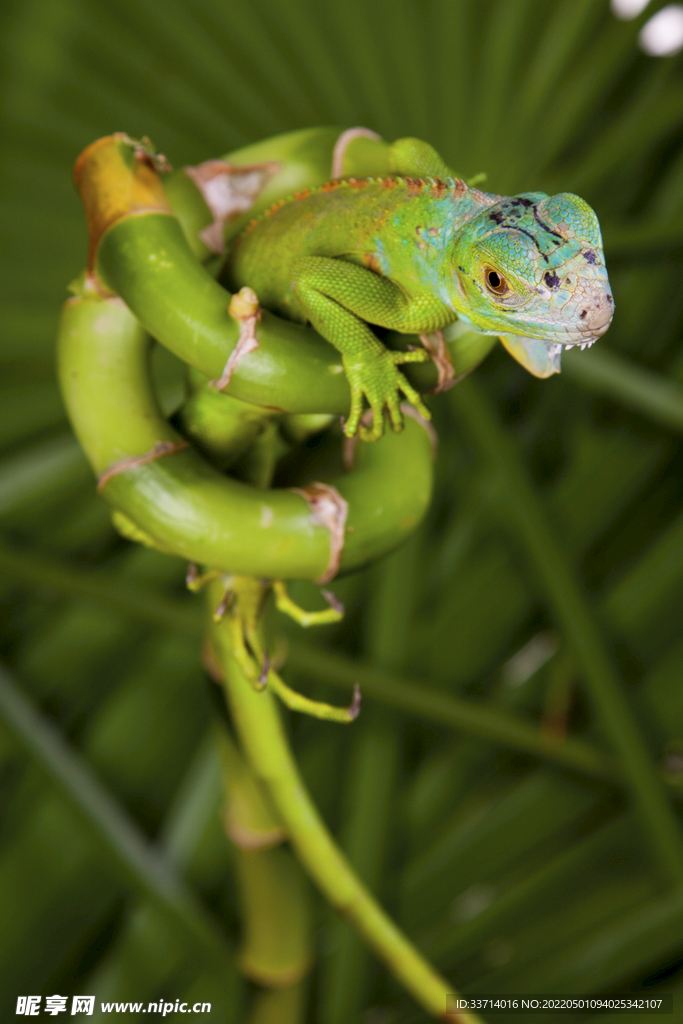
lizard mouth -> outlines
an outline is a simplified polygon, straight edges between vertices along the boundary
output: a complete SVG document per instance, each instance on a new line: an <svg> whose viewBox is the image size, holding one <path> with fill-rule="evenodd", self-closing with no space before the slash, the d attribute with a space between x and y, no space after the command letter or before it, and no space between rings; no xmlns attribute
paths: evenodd
<svg viewBox="0 0 683 1024"><path fill-rule="evenodd" d="M563 348L571 348L578 344L583 349L589 347L600 337L606 333L613 319L613 307L598 308L591 318L586 327L566 327L568 337L566 341L562 339Z"/></svg>
<svg viewBox="0 0 683 1024"><path fill-rule="evenodd" d="M592 337L586 341L579 341L563 343L562 342L561 346L563 350L569 350L575 347L580 347L582 351L590 347L594 344L597 339L596 337Z"/></svg>
<svg viewBox="0 0 683 1024"><path fill-rule="evenodd" d="M583 318L583 323L578 327L581 332L589 333L598 337L605 333L612 321L614 313L613 305L607 303L607 299L605 304L601 303L597 304L590 316Z"/></svg>

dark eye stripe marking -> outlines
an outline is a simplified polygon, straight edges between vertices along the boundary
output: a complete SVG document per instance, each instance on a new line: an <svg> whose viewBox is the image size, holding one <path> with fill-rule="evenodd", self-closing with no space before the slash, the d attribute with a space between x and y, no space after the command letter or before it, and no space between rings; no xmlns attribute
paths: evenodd
<svg viewBox="0 0 683 1024"><path fill-rule="evenodd" d="M536 249L540 252L537 240L529 231L518 226L519 225L500 224L500 227L504 229L516 231L525 235L531 239Z"/></svg>
<svg viewBox="0 0 683 1024"><path fill-rule="evenodd" d="M560 233L555 231L548 226L541 218L538 214L536 205L533 208L533 214L534 218L539 225L541 227L551 235L558 239L564 242L564 237Z"/></svg>

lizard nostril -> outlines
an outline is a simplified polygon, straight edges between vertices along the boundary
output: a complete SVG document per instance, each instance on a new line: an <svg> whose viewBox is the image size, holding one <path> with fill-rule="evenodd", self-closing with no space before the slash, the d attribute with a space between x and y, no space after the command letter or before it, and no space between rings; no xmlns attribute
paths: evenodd
<svg viewBox="0 0 683 1024"><path fill-rule="evenodd" d="M587 315L587 310L583 309L580 315L580 319L584 319Z"/></svg>

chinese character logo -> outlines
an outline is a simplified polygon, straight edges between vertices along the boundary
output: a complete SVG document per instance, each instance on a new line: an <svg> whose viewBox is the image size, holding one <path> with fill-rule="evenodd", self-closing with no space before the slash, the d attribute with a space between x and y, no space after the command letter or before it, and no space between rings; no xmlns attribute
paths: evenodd
<svg viewBox="0 0 683 1024"><path fill-rule="evenodd" d="M41 996L19 996L17 1002L16 1015L27 1015L38 1016L41 1002Z"/></svg>
<svg viewBox="0 0 683 1024"><path fill-rule="evenodd" d="M64 997L57 995L46 997L45 1004L45 1012L54 1016L62 1012L66 1012L67 1006L67 997Z"/></svg>
<svg viewBox="0 0 683 1024"><path fill-rule="evenodd" d="M95 996L74 996L73 998L71 1014L84 1013L87 1015L92 1015L94 1010Z"/></svg>

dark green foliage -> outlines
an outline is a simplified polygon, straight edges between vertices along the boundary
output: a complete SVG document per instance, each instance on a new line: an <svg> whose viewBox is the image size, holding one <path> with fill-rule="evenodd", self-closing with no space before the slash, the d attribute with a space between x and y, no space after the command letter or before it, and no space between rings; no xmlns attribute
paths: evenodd
<svg viewBox="0 0 683 1024"><path fill-rule="evenodd" d="M679 343L683 312L683 58L645 58L635 42L643 20L616 22L605 0L373 0L153 1L7 0L3 8L3 293L0 398L0 590L3 663L0 738L1 1020L13 1019L17 994L96 993L102 998L213 1000L221 1021L243 1021L246 992L231 962L239 931L232 856L218 825L219 785L207 733L219 703L199 665L199 599L184 594L182 563L134 548L116 537L68 429L53 375L53 339L66 284L82 270L86 249L84 219L69 178L72 162L86 144L115 130L150 136L175 165L196 162L278 132L316 124L367 125L389 138L410 134L429 139L464 176L486 170L490 191L578 191L601 216L617 314L608 336L589 352L569 357L562 377L536 382L498 348L477 373L479 410L500 419L511 443L507 467L496 466L456 391L431 403L441 440L434 505L417 539L388 562L334 585L349 609L345 622L304 640L511 714L549 731L560 723L604 753L619 753L591 679L594 653L581 648L507 488L517 471L527 475L536 515L546 526L648 753L643 786L667 779L659 817L647 817L628 785L601 781L439 723L433 713L409 715L368 694L359 722L349 729L292 717L293 744L322 811L388 908L452 981L465 991L628 992L683 990L683 852L680 796L683 779L683 483L683 359ZM330 1024L407 1024L425 1019L321 904L319 942L307 1020ZM65 761L46 755L38 725L8 725L14 685L68 744ZM327 696L324 675L298 668L301 688ZM165 852L168 877L145 862L147 838ZM172 403L174 366L160 361L160 387ZM307 584L292 594L308 604L317 599Z"/></svg>

